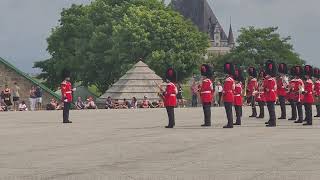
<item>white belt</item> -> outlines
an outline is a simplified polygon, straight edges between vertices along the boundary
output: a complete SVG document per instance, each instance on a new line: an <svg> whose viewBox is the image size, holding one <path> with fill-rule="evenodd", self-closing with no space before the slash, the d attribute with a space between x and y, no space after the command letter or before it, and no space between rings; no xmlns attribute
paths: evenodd
<svg viewBox="0 0 320 180"><path fill-rule="evenodd" d="M242 95L239 94L237 95L234 96L240 97Z"/></svg>
<svg viewBox="0 0 320 180"><path fill-rule="evenodd" d="M73 92L71 91L66 91L68 92L64 92L69 94Z"/></svg>
<svg viewBox="0 0 320 180"><path fill-rule="evenodd" d="M170 94L170 96L176 96L176 94Z"/></svg>
<svg viewBox="0 0 320 180"><path fill-rule="evenodd" d="M211 91L205 91L201 92L201 94L205 94L212 93Z"/></svg>

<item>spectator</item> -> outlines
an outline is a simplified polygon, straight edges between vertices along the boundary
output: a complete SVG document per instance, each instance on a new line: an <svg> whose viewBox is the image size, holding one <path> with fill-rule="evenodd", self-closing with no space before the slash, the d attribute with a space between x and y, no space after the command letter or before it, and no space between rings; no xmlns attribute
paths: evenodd
<svg viewBox="0 0 320 180"><path fill-rule="evenodd" d="M220 82L218 82L216 88L215 92L219 93L217 94L218 96L218 106L221 106L221 102L222 98L223 88Z"/></svg>
<svg viewBox="0 0 320 180"><path fill-rule="evenodd" d="M3 99L1 99L0 102L0 108L1 110L0 111L8 111L8 109L6 105L7 104L5 104Z"/></svg>
<svg viewBox="0 0 320 180"><path fill-rule="evenodd" d="M120 109L120 104L118 100L114 100L113 103L113 109Z"/></svg>
<svg viewBox="0 0 320 180"><path fill-rule="evenodd" d="M63 110L63 103L60 103L56 101L56 106L55 110Z"/></svg>
<svg viewBox="0 0 320 180"><path fill-rule="evenodd" d="M184 107L184 103L183 96L182 95L183 91L182 87L180 83L179 82L177 86L178 92L177 96L178 104L180 107Z"/></svg>
<svg viewBox="0 0 320 180"><path fill-rule="evenodd" d="M164 108L165 107L164 104L163 100L159 100L158 103L158 108Z"/></svg>
<svg viewBox="0 0 320 180"><path fill-rule="evenodd" d="M30 105L30 110L33 111L35 110L36 102L36 97L37 99L36 94L36 90L35 86L32 85L30 90L29 95L30 99L29 97Z"/></svg>
<svg viewBox="0 0 320 180"><path fill-rule="evenodd" d="M192 97L192 107L197 107L198 105L198 87L195 81L194 80L191 87Z"/></svg>
<svg viewBox="0 0 320 180"><path fill-rule="evenodd" d="M13 99L13 107L14 111L18 110L19 101L20 97L20 88L17 83L18 82L14 82L13 93L12 91Z"/></svg>
<svg viewBox="0 0 320 180"><path fill-rule="evenodd" d="M133 97L131 101L131 105L130 105L132 109L137 109L138 105L138 103L136 97Z"/></svg>
<svg viewBox="0 0 320 180"><path fill-rule="evenodd" d="M26 105L25 101L22 101L19 105L18 107L19 111L28 111L27 105Z"/></svg>
<svg viewBox="0 0 320 180"><path fill-rule="evenodd" d="M106 109L113 109L114 107L113 101L112 100L110 96L109 96L106 101L105 106Z"/></svg>
<svg viewBox="0 0 320 180"><path fill-rule="evenodd" d="M36 105L36 110L41 110L42 108L42 90L38 85L35 90L36 102L35 107Z"/></svg>
<svg viewBox="0 0 320 180"><path fill-rule="evenodd" d="M122 107L124 109L129 109L131 105L130 105L129 101L127 101L124 97Z"/></svg>
<svg viewBox="0 0 320 180"><path fill-rule="evenodd" d="M141 107L144 108L150 108L150 103L147 97L148 96L144 96L144 100L142 102Z"/></svg>
<svg viewBox="0 0 320 180"><path fill-rule="evenodd" d="M85 106L85 109L97 109L97 107L95 103L96 102L94 102L92 97L89 97L87 100L87 102Z"/></svg>
<svg viewBox="0 0 320 180"><path fill-rule="evenodd" d="M58 104L55 99L51 99L50 103L48 104L46 109L49 110L56 110L58 105Z"/></svg>
<svg viewBox="0 0 320 180"><path fill-rule="evenodd" d="M7 86L9 85L5 85L5 88L3 92L3 96L4 102L9 109L10 107L11 105L12 107L11 96L11 91L9 87Z"/></svg>
<svg viewBox="0 0 320 180"><path fill-rule="evenodd" d="M85 108L85 105L81 98L82 97L78 97L76 102L76 106L77 110L81 110Z"/></svg>

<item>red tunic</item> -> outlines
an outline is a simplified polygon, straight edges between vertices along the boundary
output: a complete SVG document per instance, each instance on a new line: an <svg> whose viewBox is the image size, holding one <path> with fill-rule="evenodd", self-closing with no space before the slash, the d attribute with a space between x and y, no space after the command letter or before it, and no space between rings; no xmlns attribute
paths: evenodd
<svg viewBox="0 0 320 180"><path fill-rule="evenodd" d="M257 80L258 79L255 78L251 79L248 83L247 92L247 96L249 97L253 96L255 91L256 91L258 86Z"/></svg>
<svg viewBox="0 0 320 180"><path fill-rule="evenodd" d="M233 94L235 87L235 83L233 78L231 77L229 77L225 79L225 81L223 89L223 98L224 102L233 103L234 101L234 92Z"/></svg>
<svg viewBox="0 0 320 180"><path fill-rule="evenodd" d="M204 103L211 103L213 100L213 95L214 91L212 81L209 79L207 78L203 80L202 83L200 90L201 101Z"/></svg>
<svg viewBox="0 0 320 180"><path fill-rule="evenodd" d="M313 94L314 86L313 81L311 79L307 79L309 80L306 80L305 84L304 95L304 103L308 103L313 104L314 102L314 98Z"/></svg>
<svg viewBox="0 0 320 180"><path fill-rule="evenodd" d="M294 100L294 95L295 97L293 90L294 85L295 87L295 79L292 79L289 83L289 90L290 90L287 95L287 98L290 102L290 100Z"/></svg>
<svg viewBox="0 0 320 180"><path fill-rule="evenodd" d="M318 80L315 82L314 91L316 96L320 96L320 80Z"/></svg>
<svg viewBox="0 0 320 180"><path fill-rule="evenodd" d="M277 92L278 96L282 96L286 97L287 95L286 84L285 84L283 79L281 76L279 79L278 77L277 84Z"/></svg>
<svg viewBox="0 0 320 180"><path fill-rule="evenodd" d="M265 94L263 90L264 84L266 84L267 80L265 78L262 83L259 83L258 92L256 96L256 101L259 102L266 102Z"/></svg>
<svg viewBox="0 0 320 180"><path fill-rule="evenodd" d="M238 83L235 85L234 96L234 105L237 106L241 106L243 105L242 94L243 89L242 84L243 83Z"/></svg>
<svg viewBox="0 0 320 180"><path fill-rule="evenodd" d="M302 93L299 93L299 88L302 87L300 88L304 89L304 84L302 80L300 79L294 79L294 83L292 87L293 87L292 90L292 99L295 101L299 102L303 102L303 99L304 97Z"/></svg>
<svg viewBox="0 0 320 180"><path fill-rule="evenodd" d="M72 86L70 82L68 81L63 81L61 84L61 89L62 101L65 102L70 102L68 103L72 102Z"/></svg>
<svg viewBox="0 0 320 180"><path fill-rule="evenodd" d="M275 102L277 98L277 93L276 95L277 87L276 80L273 78L271 77L269 78L265 81L264 88L265 95L267 103L268 102Z"/></svg>
<svg viewBox="0 0 320 180"><path fill-rule="evenodd" d="M177 88L174 83L171 83L171 82L167 85L166 90L163 94L164 96L164 105L167 107L175 107L177 104L176 96L178 92Z"/></svg>

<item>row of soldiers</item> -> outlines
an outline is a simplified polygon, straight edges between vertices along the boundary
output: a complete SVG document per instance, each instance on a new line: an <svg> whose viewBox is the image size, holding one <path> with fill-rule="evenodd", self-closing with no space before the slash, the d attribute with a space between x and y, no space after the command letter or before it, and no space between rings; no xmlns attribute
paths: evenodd
<svg viewBox="0 0 320 180"><path fill-rule="evenodd" d="M269 120L265 123L267 127L276 127L276 121L275 102L279 100L281 111L281 117L277 119L286 119L286 100L289 100L292 110L292 117L288 120L295 120L295 123L303 123L304 120L307 122L303 125L312 125L312 106L315 102L319 103L320 89L320 72L318 68L314 68L309 65L303 66L295 66L290 69L290 73L293 77L291 81L288 80L288 69L286 64L282 63L278 65L273 60L268 60L259 72L253 67L248 68L249 78L246 91L247 97L251 104L252 108L252 115L249 117L264 118L264 109L266 104L269 112ZM241 125L244 85L243 70L231 63L225 63L224 70L226 76L223 88L223 95L224 105L228 122L223 128L233 128L234 125ZM203 107L204 117L204 122L203 127L211 126L211 105L213 101L214 90L212 80L213 74L213 70L211 66L205 64L200 67L203 78L199 91ZM177 104L176 99L177 89L175 85L176 81L176 74L173 68L169 68L166 73L167 88L161 92L164 100L168 115L169 121L167 128L173 128L175 124L174 108ZM256 103L257 101L260 108L260 112L259 117L257 114ZM320 107L317 103L317 113L316 117L320 117ZM237 121L233 121L233 108L234 106ZM303 106L304 104L306 118L303 119ZM316 81L315 84L312 79L314 77Z"/></svg>

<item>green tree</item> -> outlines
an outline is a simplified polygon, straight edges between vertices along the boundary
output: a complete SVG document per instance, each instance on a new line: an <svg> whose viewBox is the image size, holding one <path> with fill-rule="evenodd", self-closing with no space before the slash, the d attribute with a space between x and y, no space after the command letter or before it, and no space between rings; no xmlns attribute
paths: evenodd
<svg viewBox="0 0 320 180"><path fill-rule="evenodd" d="M241 28L239 38L238 36L237 43L238 45L228 54L222 57L218 58L218 67L223 67L224 62L230 61L241 66L258 66L262 64L269 59L273 60L278 63L287 63L288 65L303 64L304 62L300 57L298 53L294 52L293 45L290 43L291 37L286 37L282 38L279 33L277 33L278 27L260 28L249 27L247 28ZM222 70L222 68L219 69Z"/></svg>
<svg viewBox="0 0 320 180"><path fill-rule="evenodd" d="M195 26L169 7L166 7L162 1L156 0L97 0L88 5L84 6L80 5L73 5L68 9L64 9L61 14L60 25L52 30L52 33L48 39L48 50L52 57L45 61L35 63L35 67L42 69L43 73L39 76L46 80L47 85L52 89L61 81L60 72L65 66L73 71L72 79L82 82L83 85L96 85L102 93L135 63L141 58L159 75L163 75L167 67L172 66L177 70L179 79L182 80L190 76L201 62L201 56L203 56L209 44L207 35L198 31Z"/></svg>

